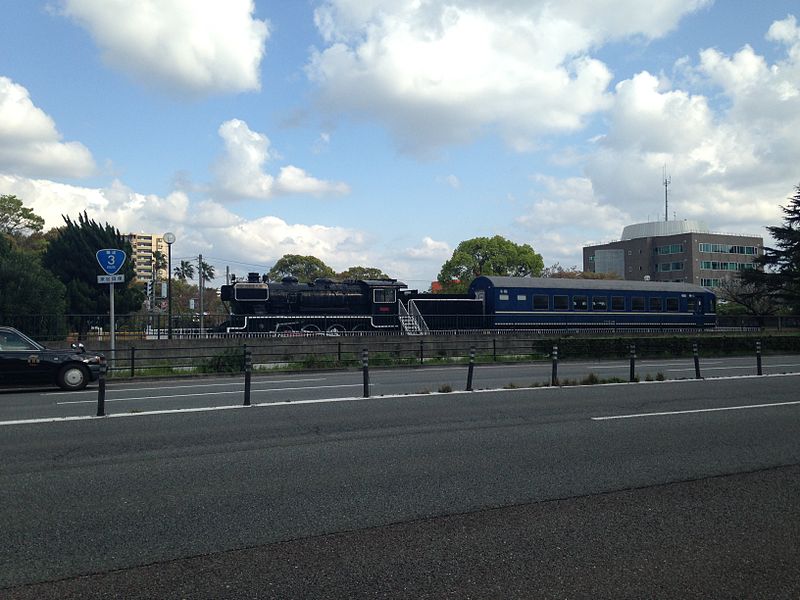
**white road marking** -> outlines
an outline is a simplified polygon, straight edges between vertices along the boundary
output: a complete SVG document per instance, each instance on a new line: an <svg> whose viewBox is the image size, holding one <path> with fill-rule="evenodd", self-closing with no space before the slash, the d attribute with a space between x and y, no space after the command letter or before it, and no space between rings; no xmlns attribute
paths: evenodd
<svg viewBox="0 0 800 600"><path fill-rule="evenodd" d="M80 416L58 417L5 421L0 421L0 426L52 423L74 421L86 421L91 420L159 415L189 413L209 412L226 410L289 406L303 404L316 404L375 400L375 398L349 397L347 398L336 398L305 400L286 402L255 403L250 406L245 406L241 404L209 407L203 407L149 411L139 411L123 413L115 413L103 416ZM388 396L380 398L394 398Z"/></svg>
<svg viewBox="0 0 800 600"><path fill-rule="evenodd" d="M640 413L624 415L619 415L595 417L591 417L591 420L596 421L627 419L647 417L666 416L701 413L740 410L785 406L796 405L800 404L799 400L779 403L770 403L751 405L746 405L723 407L700 409L694 409L675 411L670 411L646 413Z"/></svg>
<svg viewBox="0 0 800 600"><path fill-rule="evenodd" d="M242 394L244 390L227 390L229 391L201 392L197 393L175 394L155 396L135 397L124 398L106 399L105 403L114 402L121 402L137 400L146 400L169 399L212 395L235 394ZM300 390L324 389L354 387L359 387L363 384L342 384L338 385L308 386L277 388L269 388L263 389L251 388L251 393L264 392L274 392ZM71 401L57 402L56 405L85 404L95 404L98 400L81 400L79 401Z"/></svg>
<svg viewBox="0 0 800 600"><path fill-rule="evenodd" d="M163 385L156 387L114 388L107 388L107 390L117 392L157 390L166 388L173 389L216 387L236 385L241 386L245 385L243 379L237 379L229 382L219 383L213 383L193 384L189 385L183 384ZM309 381L313 382L318 381L324 381L328 378L304 378L302 379L270 380L268 383L299 383ZM48 392L40 394L42 396L63 395L63 392ZM96 394L96 389L86 389L81 392ZM266 381L259 381L259 383L267 383Z"/></svg>

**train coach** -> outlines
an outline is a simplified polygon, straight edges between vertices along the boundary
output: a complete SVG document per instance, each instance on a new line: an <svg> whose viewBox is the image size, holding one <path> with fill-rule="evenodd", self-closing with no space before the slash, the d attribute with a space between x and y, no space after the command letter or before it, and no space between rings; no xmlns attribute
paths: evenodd
<svg viewBox="0 0 800 600"><path fill-rule="evenodd" d="M482 276L473 281L469 289L470 296L483 301L485 313L492 316L496 328L561 328L576 329L661 327L666 328L710 328L716 325L716 297L712 292L701 286L677 282L506 277Z"/></svg>

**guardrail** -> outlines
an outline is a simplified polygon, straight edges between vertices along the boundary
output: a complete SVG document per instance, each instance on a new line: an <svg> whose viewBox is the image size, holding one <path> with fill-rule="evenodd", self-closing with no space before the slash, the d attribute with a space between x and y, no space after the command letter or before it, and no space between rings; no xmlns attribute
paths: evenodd
<svg viewBox="0 0 800 600"><path fill-rule="evenodd" d="M678 336L640 337L540 337L498 336L446 337L430 336L411 338L402 336L388 337L334 337L330 336L248 339L241 343L224 343L220 341L214 346L201 344L118 348L113 357L107 353L109 360L108 376L115 379L126 378L235 373L245 373L248 357L254 372L271 372L285 370L359 368L364 348L371 353L371 366L409 366L435 364L466 364L470 358L476 363L534 361L549 360L556 350L561 358L624 358L629 356L631 346L635 346L638 357L668 357L690 356L700 348L708 355L751 354L757 342L759 355L765 348L772 352L800 352L800 337L787 335L756 338L752 336L724 336L714 337Z"/></svg>

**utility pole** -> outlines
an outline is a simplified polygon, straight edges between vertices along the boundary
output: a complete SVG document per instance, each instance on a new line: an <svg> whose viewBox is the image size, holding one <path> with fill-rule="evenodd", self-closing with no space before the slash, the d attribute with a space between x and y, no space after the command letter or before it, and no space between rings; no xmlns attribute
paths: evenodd
<svg viewBox="0 0 800 600"><path fill-rule="evenodd" d="M200 337L202 338L204 334L204 309L203 296L204 288L203 265L202 254L200 254L198 258L199 287L199 299L200 321Z"/></svg>

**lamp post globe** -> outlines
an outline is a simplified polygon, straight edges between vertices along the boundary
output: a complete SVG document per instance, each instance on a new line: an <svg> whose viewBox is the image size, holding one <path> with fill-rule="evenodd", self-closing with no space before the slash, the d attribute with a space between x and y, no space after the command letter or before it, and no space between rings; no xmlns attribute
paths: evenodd
<svg viewBox="0 0 800 600"><path fill-rule="evenodd" d="M168 246L168 294L167 292L168 300L168 339L172 339L172 302L171 283L172 277L171 254L171 246L176 240L175 235L171 232L167 232L163 234L163 238Z"/></svg>

